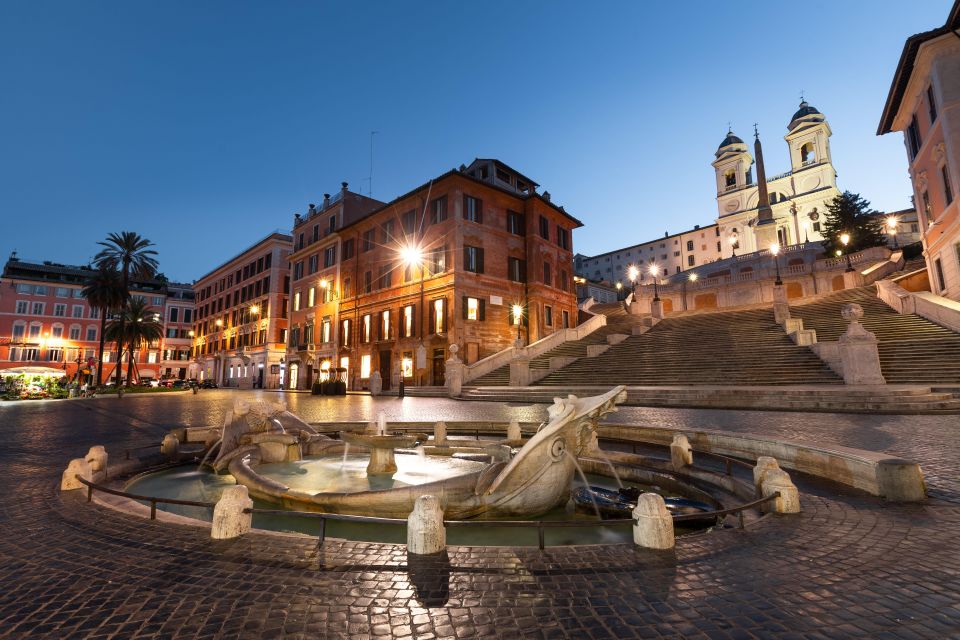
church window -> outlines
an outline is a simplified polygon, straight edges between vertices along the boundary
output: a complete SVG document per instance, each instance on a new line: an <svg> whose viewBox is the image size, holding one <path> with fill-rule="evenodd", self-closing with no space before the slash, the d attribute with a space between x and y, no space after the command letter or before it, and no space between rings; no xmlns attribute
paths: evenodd
<svg viewBox="0 0 960 640"><path fill-rule="evenodd" d="M726 172L724 176L725 180L725 186L728 188L732 187L736 185L736 176L734 171L731 170Z"/></svg>
<svg viewBox="0 0 960 640"><path fill-rule="evenodd" d="M802 165L806 165L816 163L816 153L812 142L807 142L801 146L800 153Z"/></svg>

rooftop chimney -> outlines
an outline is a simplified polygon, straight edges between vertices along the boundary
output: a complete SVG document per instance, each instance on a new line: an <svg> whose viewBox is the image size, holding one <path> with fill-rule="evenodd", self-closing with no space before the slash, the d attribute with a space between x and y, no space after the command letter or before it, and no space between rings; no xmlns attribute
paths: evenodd
<svg viewBox="0 0 960 640"><path fill-rule="evenodd" d="M322 207L324 210L329 207L330 203L330 195L329 193L325 193L324 195L323 193L323 200Z"/></svg>
<svg viewBox="0 0 960 640"><path fill-rule="evenodd" d="M544 191L542 195L543 199L547 201L549 203L551 199L551 195L549 191Z"/></svg>
<svg viewBox="0 0 960 640"><path fill-rule="evenodd" d="M345 181L341 183L342 190L341 188L342 193L346 194L346 193L348 189L348 182Z"/></svg>
<svg viewBox="0 0 960 640"><path fill-rule="evenodd" d="M308 216L312 216L316 214L316 208L315 204L312 203L308 205Z"/></svg>

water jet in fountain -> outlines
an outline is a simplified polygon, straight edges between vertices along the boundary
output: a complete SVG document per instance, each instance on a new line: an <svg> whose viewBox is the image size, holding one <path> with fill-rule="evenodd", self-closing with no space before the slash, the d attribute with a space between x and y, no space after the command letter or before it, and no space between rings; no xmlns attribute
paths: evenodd
<svg viewBox="0 0 960 640"><path fill-rule="evenodd" d="M584 486L589 490L590 486L583 471L575 457L568 451L564 452L572 462ZM591 492L590 495L597 518L602 518L600 510L595 498Z"/></svg>

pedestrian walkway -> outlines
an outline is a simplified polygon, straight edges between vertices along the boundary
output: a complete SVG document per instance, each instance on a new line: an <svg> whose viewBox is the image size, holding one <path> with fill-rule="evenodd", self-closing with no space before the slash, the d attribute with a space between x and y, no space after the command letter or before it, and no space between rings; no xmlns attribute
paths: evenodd
<svg viewBox="0 0 960 640"><path fill-rule="evenodd" d="M960 477L954 416L880 416L674 409L622 408L610 420L748 432L876 450L922 461L933 496L927 505L890 505L848 488L828 485L797 475L804 511L799 516L767 518L744 531L730 530L680 539L674 553L650 552L623 545L537 549L451 548L448 560L409 565L402 545L328 541L319 553L314 539L256 533L231 541L211 541L206 530L142 520L87 503L76 493L60 495L55 486L66 461L101 443L116 457L126 448L155 443L170 427L220 423L236 397L279 399L263 392L207 391L198 393L0 405L0 477L5 487L0 504L0 638L275 638L280 637L521 638L951 638L960 630ZM505 420L537 421L545 417L545 405L477 403L428 398L323 398L299 394L284 396L292 409L313 422L371 418L382 409L390 419Z"/></svg>

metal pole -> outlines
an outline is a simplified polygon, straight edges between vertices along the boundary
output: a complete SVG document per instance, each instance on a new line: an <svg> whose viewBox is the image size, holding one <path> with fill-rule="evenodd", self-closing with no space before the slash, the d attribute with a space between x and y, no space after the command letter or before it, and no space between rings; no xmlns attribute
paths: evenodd
<svg viewBox="0 0 960 640"><path fill-rule="evenodd" d="M776 268L776 278L775 285L782 285L781 276L779 266L779 260L778 255L775 254L774 256Z"/></svg>

